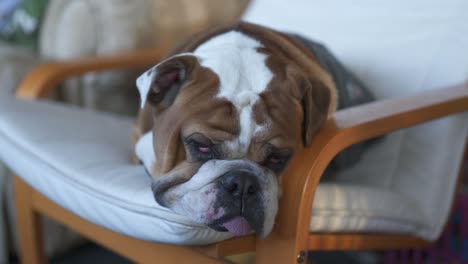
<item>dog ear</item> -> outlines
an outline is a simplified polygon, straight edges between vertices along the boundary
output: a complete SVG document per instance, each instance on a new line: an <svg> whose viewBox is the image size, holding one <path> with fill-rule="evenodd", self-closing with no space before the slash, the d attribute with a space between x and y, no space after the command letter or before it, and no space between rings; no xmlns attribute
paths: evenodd
<svg viewBox="0 0 468 264"><path fill-rule="evenodd" d="M178 54L163 61L139 76L136 82L141 98L141 108L143 108L147 102L154 106L159 106L165 108L171 105L180 89L187 80L195 66L198 64L198 59L194 55L188 54Z"/></svg>
<svg viewBox="0 0 468 264"><path fill-rule="evenodd" d="M333 110L334 104L330 88L320 81L312 79L305 79L302 84L303 91L302 104L304 113L303 128L303 141L305 146L309 146L315 134L324 124Z"/></svg>

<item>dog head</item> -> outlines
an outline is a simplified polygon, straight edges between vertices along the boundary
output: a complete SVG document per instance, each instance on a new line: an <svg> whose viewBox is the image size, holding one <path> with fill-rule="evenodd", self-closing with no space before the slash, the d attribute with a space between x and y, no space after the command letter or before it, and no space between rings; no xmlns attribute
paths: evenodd
<svg viewBox="0 0 468 264"><path fill-rule="evenodd" d="M307 145L334 107L333 85L326 74L309 58L295 58L303 55L298 47L286 39L280 39L277 33L272 32L254 37L244 30L229 30L208 39L187 52L177 54L163 61L140 76L136 82L142 98L142 107L151 114L152 129L140 139L136 147L137 154L143 162L153 178L152 188L156 202L218 231L228 231L237 235L245 235L255 231L259 237L265 237L272 229L277 211L280 192L281 173L297 149L303 144ZM302 67L311 67L320 73L312 73ZM288 49L295 49L293 55Z"/></svg>

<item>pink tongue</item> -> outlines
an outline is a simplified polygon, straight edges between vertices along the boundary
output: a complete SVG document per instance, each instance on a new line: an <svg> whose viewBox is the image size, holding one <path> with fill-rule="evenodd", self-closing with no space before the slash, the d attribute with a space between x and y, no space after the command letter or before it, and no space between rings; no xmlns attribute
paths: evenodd
<svg viewBox="0 0 468 264"><path fill-rule="evenodd" d="M238 216L234 218L223 224L223 225L229 232L238 236L244 236L250 234L252 231L252 229L248 222L246 221L244 217Z"/></svg>

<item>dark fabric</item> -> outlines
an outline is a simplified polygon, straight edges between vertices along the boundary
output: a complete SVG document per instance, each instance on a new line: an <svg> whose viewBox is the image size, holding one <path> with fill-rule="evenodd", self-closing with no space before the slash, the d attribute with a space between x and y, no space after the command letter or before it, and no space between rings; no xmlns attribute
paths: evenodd
<svg viewBox="0 0 468 264"><path fill-rule="evenodd" d="M341 62L323 45L295 34L288 34L294 39L298 41L308 48L312 52L319 62L323 69L327 71L331 75L336 87L338 95L338 110L370 102L375 101L375 97L369 88L351 72L343 66ZM359 161L363 153L373 144L379 140L377 139L373 139L352 146L339 153L330 164L326 171L327 175L352 166Z"/></svg>

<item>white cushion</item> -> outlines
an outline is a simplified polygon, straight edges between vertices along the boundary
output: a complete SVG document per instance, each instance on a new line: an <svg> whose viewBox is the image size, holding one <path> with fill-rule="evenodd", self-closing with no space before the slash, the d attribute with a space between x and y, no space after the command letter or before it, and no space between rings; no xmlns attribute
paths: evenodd
<svg viewBox="0 0 468 264"><path fill-rule="evenodd" d="M132 120L51 103L22 101L0 97L0 158L13 170L34 188L65 208L92 222L123 234L146 240L180 244L207 244L232 237L227 233L220 233L192 222L186 218L156 204L152 195L149 178L142 165L135 165L130 162L132 151L131 136ZM370 231L374 230L406 232L416 229L421 225L420 220L421 212L415 203L400 194L351 185L320 184L314 204L311 231L344 231L357 230Z"/></svg>
<svg viewBox="0 0 468 264"><path fill-rule="evenodd" d="M34 188L63 207L94 223L120 233L146 240L180 244L205 244L230 238L228 233L216 232L204 226L196 224L184 217L156 204L152 195L149 178L143 167L130 162L132 151L131 136L132 120L94 112L42 102L17 101L0 96L0 159L18 175Z"/></svg>

